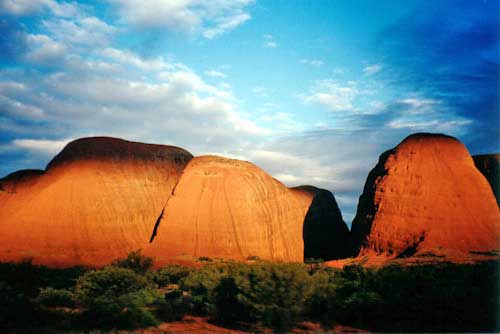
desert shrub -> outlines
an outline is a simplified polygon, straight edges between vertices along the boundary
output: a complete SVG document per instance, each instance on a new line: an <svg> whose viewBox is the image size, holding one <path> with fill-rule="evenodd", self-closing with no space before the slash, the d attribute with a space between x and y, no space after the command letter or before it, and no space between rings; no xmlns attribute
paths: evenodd
<svg viewBox="0 0 500 334"><path fill-rule="evenodd" d="M154 315L145 307L147 303L141 290L137 292L130 293L113 298L94 298L91 303L84 311L80 320L80 327L85 328L90 328L109 329L113 328L124 329L131 329L152 326L159 324Z"/></svg>
<svg viewBox="0 0 500 334"><path fill-rule="evenodd" d="M178 265L168 265L156 271L152 271L147 274L148 279L149 279L160 287L166 286L170 284L179 284L180 280L188 276L193 270L190 268Z"/></svg>
<svg viewBox="0 0 500 334"><path fill-rule="evenodd" d="M172 321L181 320L185 314L189 313L191 309L190 298L183 294L182 290L177 289L166 292L164 297L156 301L154 305L156 309L156 313L157 318L166 321Z"/></svg>
<svg viewBox="0 0 500 334"><path fill-rule="evenodd" d="M133 251L128 254L126 258L113 261L111 265L122 268L130 269L139 274L143 275L151 269L153 265L153 258L142 255L142 251L140 250Z"/></svg>
<svg viewBox="0 0 500 334"><path fill-rule="evenodd" d="M115 267L111 266L100 270L90 271L86 273L78 279L76 287L76 294L78 301L87 306L97 299L102 298L108 298L112 299L126 294L135 292L149 287L149 282L142 276L130 269Z"/></svg>
<svg viewBox="0 0 500 334"><path fill-rule="evenodd" d="M36 302L43 306L52 307L74 307L75 305L74 295L71 291L64 289L56 289L49 287L41 289L41 290L37 298L36 297Z"/></svg>
<svg viewBox="0 0 500 334"><path fill-rule="evenodd" d="M88 326L98 328L133 328L149 326L157 324L157 321L151 312L146 309L145 306L152 304L159 298L158 293L153 289L146 278L129 269L110 266L101 270L91 271L85 274L78 280L76 288L76 295L79 302L83 305L85 309L83 322Z"/></svg>
<svg viewBox="0 0 500 334"><path fill-rule="evenodd" d="M0 332L5 333L43 333L50 332L50 327L41 310L34 304L30 300L24 293L24 292L11 286L7 282L0 281Z"/></svg>
<svg viewBox="0 0 500 334"><path fill-rule="evenodd" d="M214 311L214 290L222 278L227 275L228 270L228 266L215 264L216 265L208 265L192 272L186 277L180 281L181 288L185 291L188 291L191 297L192 309L193 313L197 315L208 315Z"/></svg>
<svg viewBox="0 0 500 334"><path fill-rule="evenodd" d="M253 265L238 265L231 267L224 278L220 279L218 284L214 291L214 303L216 308L215 315L220 322L255 321L259 321L277 331L287 331L302 317L305 303L310 291L310 276L306 267L300 264L282 264L260 263Z"/></svg>
<svg viewBox="0 0 500 334"><path fill-rule="evenodd" d="M0 277L13 288L22 292L28 297L36 297L41 287L51 287L59 289L70 289L74 286L76 281L87 269L80 267L73 267L61 269L51 268L32 264L31 260L26 260L19 263L0 263Z"/></svg>
<svg viewBox="0 0 500 334"><path fill-rule="evenodd" d="M234 277L223 277L215 288L214 291L214 316L217 321L224 324L233 324L239 322L248 321L252 320L249 311L246 306L246 305L241 299L241 291L236 282Z"/></svg>

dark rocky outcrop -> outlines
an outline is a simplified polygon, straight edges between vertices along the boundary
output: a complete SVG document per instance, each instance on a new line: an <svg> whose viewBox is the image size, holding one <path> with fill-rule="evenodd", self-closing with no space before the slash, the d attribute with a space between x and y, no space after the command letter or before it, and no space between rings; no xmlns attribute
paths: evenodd
<svg viewBox="0 0 500 334"><path fill-rule="evenodd" d="M313 198L305 217L303 225L304 253L304 259L315 259L332 260L344 258L350 256L350 233L347 226L343 220L342 215L333 194L327 190L317 188L313 186L299 186L292 189L309 193Z"/></svg>
<svg viewBox="0 0 500 334"><path fill-rule="evenodd" d="M476 167L487 179L491 187L497 201L497 203L500 207L500 154L486 154L482 155L476 155L472 156Z"/></svg>

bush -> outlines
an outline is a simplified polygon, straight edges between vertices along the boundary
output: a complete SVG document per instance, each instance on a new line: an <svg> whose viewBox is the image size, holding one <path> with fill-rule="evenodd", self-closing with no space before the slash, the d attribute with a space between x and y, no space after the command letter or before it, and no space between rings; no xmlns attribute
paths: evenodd
<svg viewBox="0 0 500 334"><path fill-rule="evenodd" d="M189 268L183 266L177 265L168 265L156 271L150 272L148 273L147 277L156 284L160 287L164 287L170 284L179 284L180 280L188 276L193 270Z"/></svg>
<svg viewBox="0 0 500 334"><path fill-rule="evenodd" d="M193 307L192 312L197 315L207 315L214 312L214 290L224 276L227 275L228 269L228 265L214 265L208 265L192 272L186 277L180 281L181 288L185 291L189 291Z"/></svg>
<svg viewBox="0 0 500 334"><path fill-rule="evenodd" d="M139 274L143 275L147 273L151 269L153 265L153 258L142 255L140 248L139 250L134 251L130 252L125 259L118 259L112 262L112 266L123 268L130 269Z"/></svg>
<svg viewBox="0 0 500 334"><path fill-rule="evenodd" d="M191 309L189 297L185 296L180 288L174 290L168 291L162 299L156 301L154 305L156 308L156 314L158 318L164 321L172 321L181 320L185 314L187 314Z"/></svg>
<svg viewBox="0 0 500 334"><path fill-rule="evenodd" d="M68 307L73 308L75 305L74 295L71 291L64 289L56 289L49 287L41 289L41 290L37 298L36 297L36 302L43 306L52 307Z"/></svg>
<svg viewBox="0 0 500 334"><path fill-rule="evenodd" d="M247 321L253 322L258 321L278 331L287 331L303 316L304 305L310 291L310 278L307 268L300 264L282 264L260 263L253 265L236 265L230 268L224 278L220 279L218 284L214 291L213 301L216 309L214 313L217 320L224 323Z"/></svg>
<svg viewBox="0 0 500 334"><path fill-rule="evenodd" d="M15 289L5 282L0 281L0 329L6 333L28 333L40 327L39 313L35 306L30 301L24 293Z"/></svg>
<svg viewBox="0 0 500 334"><path fill-rule="evenodd" d="M120 268L116 267L107 267L101 270L91 271L86 273L78 279L76 287L76 295L79 302L80 302L85 306L91 305L94 300L102 298L114 299L119 296L139 291L146 288L150 287L148 282L144 277L139 275L131 269Z"/></svg>
<svg viewBox="0 0 500 334"><path fill-rule="evenodd" d="M85 307L84 318L84 322L91 327L100 328L121 328L134 329L132 328L151 326L157 324L157 320L144 306L153 304L159 297L155 290L153 290L149 282L142 276L130 269L115 267L111 266L100 270L87 272L78 280L76 288L76 295L79 302Z"/></svg>

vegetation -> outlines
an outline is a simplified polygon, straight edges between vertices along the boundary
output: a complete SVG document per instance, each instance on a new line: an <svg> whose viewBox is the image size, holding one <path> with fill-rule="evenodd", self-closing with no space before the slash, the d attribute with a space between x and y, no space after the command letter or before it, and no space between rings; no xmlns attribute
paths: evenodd
<svg viewBox="0 0 500 334"><path fill-rule="evenodd" d="M253 259L251 264L215 261L203 261L203 266L197 269L174 265L152 270L152 262L138 251L132 253L125 259L115 261L109 266L95 271L83 268L51 269L26 262L18 264L0 264L0 329L1 333L46 332L59 329L130 329L155 325L162 321L180 320L186 314L203 315L224 326L247 328L258 331L267 326L277 332L286 332L302 321L314 321L330 325L338 323L375 331L411 331L482 332L499 330L499 262L486 262L474 265L460 265L446 264L404 267L394 265L377 269L369 269L354 265L338 269L329 268L320 261L311 261L307 264L278 264Z"/></svg>

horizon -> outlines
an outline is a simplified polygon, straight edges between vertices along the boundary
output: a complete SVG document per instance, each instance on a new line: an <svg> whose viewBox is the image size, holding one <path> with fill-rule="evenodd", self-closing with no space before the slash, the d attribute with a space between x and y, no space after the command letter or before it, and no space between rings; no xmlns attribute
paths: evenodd
<svg viewBox="0 0 500 334"><path fill-rule="evenodd" d="M500 153L500 141L498 104L500 100L500 9L497 1L423 3L416 1L269 2L244 0L206 3L197 1L151 1L145 7L137 0L88 1L72 2L49 0L19 1L1 0L0 8L0 125L0 177L20 169L42 169L70 140L91 136L111 136L133 141L179 146L196 155L214 154L250 161L290 187L307 184L327 189L334 194L346 223L350 226L367 176L382 153L415 132L443 133L458 138L472 154Z"/></svg>

